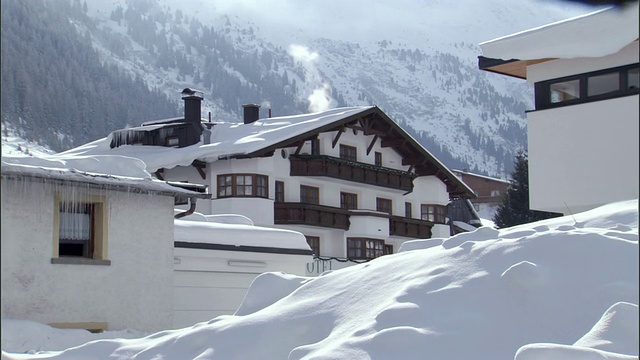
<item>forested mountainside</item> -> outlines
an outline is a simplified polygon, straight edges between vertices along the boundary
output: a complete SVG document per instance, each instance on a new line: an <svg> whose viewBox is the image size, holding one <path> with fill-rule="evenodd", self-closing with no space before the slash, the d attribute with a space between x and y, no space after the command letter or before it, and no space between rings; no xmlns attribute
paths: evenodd
<svg viewBox="0 0 640 360"><path fill-rule="evenodd" d="M79 2L70 3L63 1L25 1L10 0L1 2L1 57L2 61L1 102L1 119L10 123L26 138L48 146L58 151L102 137L115 129L133 124L137 125L144 119L175 116L180 112L175 102L168 101L164 93L148 87L143 80L119 69L116 65L102 62L93 47L90 32L77 32L77 25L68 20L72 18L88 27L93 25Z"/></svg>
<svg viewBox="0 0 640 360"><path fill-rule="evenodd" d="M187 2L191 9L163 0L2 0L2 121L20 130L25 138L61 150L105 136L111 131L153 119L175 116L181 112L180 90L185 87L201 88L205 94L203 114L210 112L216 120L236 121L242 117L242 104L257 103L272 109L274 116L304 113L330 107L361 105L377 105L448 166L495 176L505 176L513 166L513 159L518 150L526 147L524 112L530 105L531 91L526 84L510 84L497 75L486 74L477 69L478 44L451 40L420 43L389 32L365 38L341 40L291 27L282 29L248 13L225 12L206 1ZM424 6L446 7L446 2L431 1Z"/></svg>

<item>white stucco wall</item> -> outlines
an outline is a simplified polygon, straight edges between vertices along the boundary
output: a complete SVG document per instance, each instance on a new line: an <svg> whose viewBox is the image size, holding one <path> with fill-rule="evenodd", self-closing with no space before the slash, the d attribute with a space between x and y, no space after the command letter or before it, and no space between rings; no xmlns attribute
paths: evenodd
<svg viewBox="0 0 640 360"><path fill-rule="evenodd" d="M528 113L528 140L530 204L532 209L559 212L564 214L581 212L611 202L638 198L639 180L639 137L638 133L639 95L613 99L533 112Z"/></svg>
<svg viewBox="0 0 640 360"><path fill-rule="evenodd" d="M174 306L173 327L177 328L192 325L198 322L207 321L219 315L230 315L234 313L242 302L251 283L259 274L266 272L283 272L301 276L305 276L308 263L312 262L312 255L300 255L197 249L174 248L174 262L175 276L173 292Z"/></svg>
<svg viewBox="0 0 640 360"><path fill-rule="evenodd" d="M17 183L2 178L1 217L2 221L1 238L2 279L1 288L1 317L27 319L44 323L59 322L108 322L109 329L131 328L146 331L156 331L167 328L172 325L173 217L173 198L108 191L101 191L96 194L106 196L108 212L108 257L111 265L86 265L52 264L53 236L54 192L67 193L72 190L67 187L28 182Z"/></svg>

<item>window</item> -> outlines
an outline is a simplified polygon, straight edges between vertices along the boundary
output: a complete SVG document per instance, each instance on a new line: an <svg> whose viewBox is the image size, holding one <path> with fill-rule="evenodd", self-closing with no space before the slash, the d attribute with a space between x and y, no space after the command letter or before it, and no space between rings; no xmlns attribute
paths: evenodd
<svg viewBox="0 0 640 360"><path fill-rule="evenodd" d="M500 196L500 190L491 190L491 197L496 197Z"/></svg>
<svg viewBox="0 0 640 360"><path fill-rule="evenodd" d="M178 147L179 145L179 138L176 136L171 136L173 137L168 137L165 139L167 148L168 147Z"/></svg>
<svg viewBox="0 0 640 360"><path fill-rule="evenodd" d="M357 148L352 146L349 146L341 144L340 147L340 158L351 161L357 161Z"/></svg>
<svg viewBox="0 0 640 360"><path fill-rule="evenodd" d="M389 244L385 244L384 247L384 255L393 254L393 245Z"/></svg>
<svg viewBox="0 0 640 360"><path fill-rule="evenodd" d="M374 153L375 159L375 165L378 166L382 166L382 153L378 152L377 152Z"/></svg>
<svg viewBox="0 0 640 360"><path fill-rule="evenodd" d="M554 83L550 84L550 99L551 103L556 103L576 99L580 97L580 79Z"/></svg>
<svg viewBox="0 0 640 360"><path fill-rule="evenodd" d="M319 256L320 254L320 238L316 236L309 236L305 235L307 242L311 248L312 251L315 256Z"/></svg>
<svg viewBox="0 0 640 360"><path fill-rule="evenodd" d="M440 205L423 204L421 207L421 219L429 221L440 224L445 224L446 222L447 213L446 206Z"/></svg>
<svg viewBox="0 0 640 360"><path fill-rule="evenodd" d="M340 194L340 207L343 209L357 209L357 194L342 192Z"/></svg>
<svg viewBox="0 0 640 360"><path fill-rule="evenodd" d="M252 174L230 174L226 175L218 175L218 197L251 197L249 196L267 198L268 196L268 177L264 175Z"/></svg>
<svg viewBox="0 0 640 360"><path fill-rule="evenodd" d="M349 258L356 259L373 259L380 256L384 254L385 247L384 240L365 238L347 238L347 253Z"/></svg>
<svg viewBox="0 0 640 360"><path fill-rule="evenodd" d="M57 197L55 201L56 211L54 215L54 247L52 263L64 263L109 265L111 261L107 260L107 213L105 209L105 198L100 196L88 196L81 201L65 201Z"/></svg>
<svg viewBox="0 0 640 360"><path fill-rule="evenodd" d="M275 181L275 202L284 202L284 182L280 181Z"/></svg>
<svg viewBox="0 0 640 360"><path fill-rule="evenodd" d="M604 94L614 92L620 89L620 72L613 72L611 73L606 73L601 75L597 75L588 77L588 85L587 96L592 96Z"/></svg>
<svg viewBox="0 0 640 360"><path fill-rule="evenodd" d="M315 204L319 204L319 189L320 188L302 185L300 187L300 203Z"/></svg>
<svg viewBox="0 0 640 360"><path fill-rule="evenodd" d="M391 216L392 211L391 207L393 202L389 199L380 198L376 198L376 210L380 212L384 212L390 214Z"/></svg>
<svg viewBox="0 0 640 360"><path fill-rule="evenodd" d="M405 217L408 218L412 218L412 204L409 202L405 202Z"/></svg>
<svg viewBox="0 0 640 360"><path fill-rule="evenodd" d="M624 96L633 95L640 93L639 64L635 64L597 71L574 75L562 78L539 82L535 84L535 105L537 110L601 100Z"/></svg>
<svg viewBox="0 0 640 360"><path fill-rule="evenodd" d="M316 138L311 140L311 154L314 155L319 155L320 153L320 143L318 138Z"/></svg>

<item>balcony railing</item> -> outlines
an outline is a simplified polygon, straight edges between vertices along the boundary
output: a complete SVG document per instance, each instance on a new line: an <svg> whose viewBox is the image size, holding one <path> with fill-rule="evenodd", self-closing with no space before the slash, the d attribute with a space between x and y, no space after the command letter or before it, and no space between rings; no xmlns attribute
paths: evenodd
<svg viewBox="0 0 640 360"><path fill-rule="evenodd" d="M431 238L433 223L425 220L407 218L403 217L398 217L392 216L390 219L390 227L389 229L390 235L422 239Z"/></svg>
<svg viewBox="0 0 640 360"><path fill-rule="evenodd" d="M415 174L405 171L352 161L324 155L291 155L290 160L291 167L290 170L290 176L324 176L361 183L409 191L413 191L413 180L416 176Z"/></svg>
<svg viewBox="0 0 640 360"><path fill-rule="evenodd" d="M282 225L289 224L315 226L348 230L350 226L349 216L349 212L343 209L334 207L302 203L294 203L278 202L274 204L274 223Z"/></svg>

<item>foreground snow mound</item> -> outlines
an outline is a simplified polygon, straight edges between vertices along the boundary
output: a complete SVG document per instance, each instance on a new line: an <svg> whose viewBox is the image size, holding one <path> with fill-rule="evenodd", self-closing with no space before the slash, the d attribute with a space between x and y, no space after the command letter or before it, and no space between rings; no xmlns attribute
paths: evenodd
<svg viewBox="0 0 640 360"><path fill-rule="evenodd" d="M513 359L518 351L519 360L542 359L548 354L565 359L627 359L637 355L638 341L619 334L635 313L628 308L638 305L638 201L634 200L595 211L497 231L484 228L439 242L423 242L423 250L415 243L406 251L308 279L271 274L261 277L249 291L246 302L236 316L224 316L183 329L158 333L142 339L99 341L56 353L26 356L3 354L6 358L97 359L291 359ZM262 292L265 301L257 300Z"/></svg>

